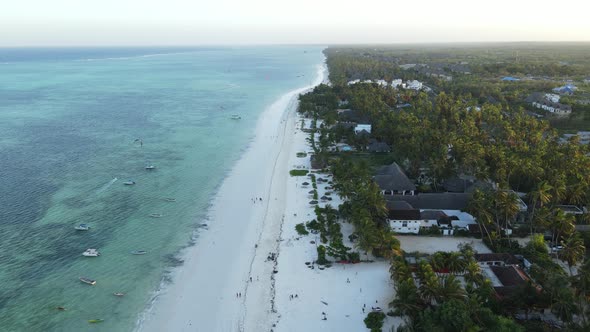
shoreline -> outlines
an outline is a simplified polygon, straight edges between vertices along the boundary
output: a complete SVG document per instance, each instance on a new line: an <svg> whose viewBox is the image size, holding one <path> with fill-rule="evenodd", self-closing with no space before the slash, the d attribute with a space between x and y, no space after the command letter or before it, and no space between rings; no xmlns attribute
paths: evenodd
<svg viewBox="0 0 590 332"><path fill-rule="evenodd" d="M160 287L147 309L139 315L135 330L142 331L255 331L263 327L269 330L272 316L274 266L264 260L271 250L277 251L284 213L290 155L295 153L291 148L294 134L288 131L295 126L297 101L298 96L326 80L327 71L324 63L318 66L317 76L312 85L290 91L280 97L259 115L254 138L223 181L214 197L206 218L208 228L199 232L195 245L187 247L179 256L185 261L181 267L173 269L168 275L173 282Z"/></svg>

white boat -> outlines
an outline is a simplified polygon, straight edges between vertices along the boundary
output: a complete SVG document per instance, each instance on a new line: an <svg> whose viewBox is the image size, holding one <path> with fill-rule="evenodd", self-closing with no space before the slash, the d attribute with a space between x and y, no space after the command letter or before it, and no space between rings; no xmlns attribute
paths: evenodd
<svg viewBox="0 0 590 332"><path fill-rule="evenodd" d="M90 228L91 227L86 224L81 224L77 226L75 226L75 230L80 231L88 231Z"/></svg>
<svg viewBox="0 0 590 332"><path fill-rule="evenodd" d="M231 119L236 120L242 119L241 118L241 116L237 114L233 114L232 116L231 114Z"/></svg>
<svg viewBox="0 0 590 332"><path fill-rule="evenodd" d="M96 250L98 249L88 249L81 255L88 257L96 257L100 256L100 253Z"/></svg>
<svg viewBox="0 0 590 332"><path fill-rule="evenodd" d="M147 170L152 170L156 169L156 166L154 165L146 165L145 168Z"/></svg>
<svg viewBox="0 0 590 332"><path fill-rule="evenodd" d="M147 253L147 251L143 250L135 250L130 252L132 253L130 254L137 255L143 255Z"/></svg>
<svg viewBox="0 0 590 332"><path fill-rule="evenodd" d="M80 277L79 280L84 283L91 285L95 285L96 284L96 280L91 279L83 277Z"/></svg>
<svg viewBox="0 0 590 332"><path fill-rule="evenodd" d="M122 183L125 185L133 185L137 182L130 180L128 180Z"/></svg>
<svg viewBox="0 0 590 332"><path fill-rule="evenodd" d="M116 296L121 297L125 295L125 293L117 292L116 293L112 293Z"/></svg>
<svg viewBox="0 0 590 332"><path fill-rule="evenodd" d="M163 200L167 202L176 202L176 199L174 198L164 198Z"/></svg>
<svg viewBox="0 0 590 332"><path fill-rule="evenodd" d="M164 216L161 214L155 213L153 213L149 215L150 217L155 218L160 218Z"/></svg>

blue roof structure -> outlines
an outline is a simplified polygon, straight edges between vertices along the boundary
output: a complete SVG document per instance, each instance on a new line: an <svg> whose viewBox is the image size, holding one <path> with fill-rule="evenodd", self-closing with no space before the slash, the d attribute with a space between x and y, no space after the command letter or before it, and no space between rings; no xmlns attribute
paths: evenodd
<svg viewBox="0 0 590 332"><path fill-rule="evenodd" d="M505 76L507 77L503 77L502 80L503 81L518 81L521 79L509 76Z"/></svg>

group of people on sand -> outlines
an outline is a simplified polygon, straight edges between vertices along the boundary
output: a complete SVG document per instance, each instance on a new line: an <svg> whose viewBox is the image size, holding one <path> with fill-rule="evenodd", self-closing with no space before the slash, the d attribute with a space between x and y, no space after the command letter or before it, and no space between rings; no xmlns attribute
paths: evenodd
<svg viewBox="0 0 590 332"><path fill-rule="evenodd" d="M289 297L291 301L292 300L299 297L297 296L299 295L295 294L293 295L292 293Z"/></svg>
<svg viewBox="0 0 590 332"><path fill-rule="evenodd" d="M253 197L255 198L251 198L251 201L254 203L256 203L256 201L262 201L262 198L258 197Z"/></svg>

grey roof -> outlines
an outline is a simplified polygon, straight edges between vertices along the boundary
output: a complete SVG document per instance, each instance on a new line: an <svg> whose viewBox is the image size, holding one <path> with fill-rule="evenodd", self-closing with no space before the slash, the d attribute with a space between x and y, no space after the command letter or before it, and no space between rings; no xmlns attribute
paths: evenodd
<svg viewBox="0 0 590 332"><path fill-rule="evenodd" d="M443 217L444 217L448 216L442 211L438 210L427 210L421 212L421 219L426 220L438 220Z"/></svg>
<svg viewBox="0 0 590 332"><path fill-rule="evenodd" d="M390 165L384 166L378 169L374 178L375 182L378 184L381 189L386 190L402 191L407 190L416 190L415 186L409 179L405 174L398 164L394 162Z"/></svg>
<svg viewBox="0 0 590 332"><path fill-rule="evenodd" d="M525 99L525 102L530 103L544 100L544 93L540 92L534 92Z"/></svg>
<svg viewBox="0 0 590 332"><path fill-rule="evenodd" d="M368 150L372 152L389 152L390 150L390 148L388 144L384 142L380 142L376 140L371 140L370 144L368 146Z"/></svg>
<svg viewBox="0 0 590 332"><path fill-rule="evenodd" d="M388 213L388 218L392 220L421 220L420 213L420 211L416 209L412 209L414 210L390 210Z"/></svg>
<svg viewBox="0 0 590 332"><path fill-rule="evenodd" d="M387 201L386 204L387 209L390 210L409 210L414 209L409 203L402 201Z"/></svg>
<svg viewBox="0 0 590 332"><path fill-rule="evenodd" d="M482 262L501 261L508 265L516 265L520 264L520 260L519 260L513 255L509 253L484 253L480 254L478 253L474 255L474 256L477 261Z"/></svg>
<svg viewBox="0 0 590 332"><path fill-rule="evenodd" d="M370 123L370 119L368 115L364 114L357 110L352 110L349 109L345 110L339 110L338 119L340 121L345 122L366 123Z"/></svg>
<svg viewBox="0 0 590 332"><path fill-rule="evenodd" d="M472 186L474 182L470 180L464 179L462 179L458 177L453 177L443 181L442 186L443 184L444 189L450 192L460 192L458 193L464 192L470 187Z"/></svg>
<svg viewBox="0 0 590 332"><path fill-rule="evenodd" d="M413 207L417 209L430 209L453 210L464 210L467 206L468 201L471 196L471 193L422 193L415 195L405 195L385 196L386 200L393 201L403 201L410 204Z"/></svg>

